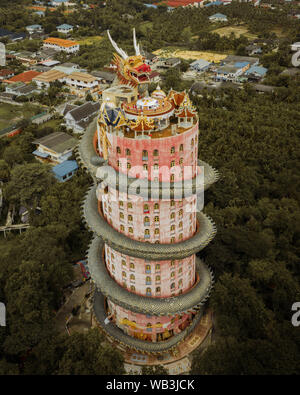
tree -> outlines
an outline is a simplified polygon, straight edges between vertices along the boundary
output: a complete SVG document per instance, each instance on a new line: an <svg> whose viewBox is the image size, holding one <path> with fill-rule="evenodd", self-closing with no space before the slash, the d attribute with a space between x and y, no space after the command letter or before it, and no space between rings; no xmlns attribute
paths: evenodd
<svg viewBox="0 0 300 395"><path fill-rule="evenodd" d="M143 366L142 369L142 375L167 375L169 374L167 369L162 365L157 365L153 366Z"/></svg>

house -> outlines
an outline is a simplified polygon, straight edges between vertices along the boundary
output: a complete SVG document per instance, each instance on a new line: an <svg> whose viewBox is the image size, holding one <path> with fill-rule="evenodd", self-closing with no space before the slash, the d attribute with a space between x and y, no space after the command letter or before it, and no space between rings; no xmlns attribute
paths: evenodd
<svg viewBox="0 0 300 395"><path fill-rule="evenodd" d="M56 27L58 28L56 28L59 33L67 34L73 31L73 26L68 24L63 24L58 26Z"/></svg>
<svg viewBox="0 0 300 395"><path fill-rule="evenodd" d="M220 13L216 13L216 14L210 16L209 19L212 22L227 22L228 20L226 15ZM214 3L213 5L215 5Z"/></svg>
<svg viewBox="0 0 300 395"><path fill-rule="evenodd" d="M70 0L52 0L51 3L52 6L57 7L62 5L63 3L66 6L72 5L74 4L68 1Z"/></svg>
<svg viewBox="0 0 300 395"><path fill-rule="evenodd" d="M252 66L245 72L245 76L247 76L248 80L257 81L261 80L266 74L268 70L268 69L261 66Z"/></svg>
<svg viewBox="0 0 300 395"><path fill-rule="evenodd" d="M43 48L51 48L57 50L55 51L60 51L68 53L75 53L79 51L80 47L79 43L75 41L62 39L53 37L49 37L43 41Z"/></svg>
<svg viewBox="0 0 300 395"><path fill-rule="evenodd" d="M37 146L33 154L40 161L52 164L58 164L63 162L71 157L73 149L74 149L78 142L76 139L68 134L61 132L55 132L34 141L32 142Z"/></svg>
<svg viewBox="0 0 300 395"><path fill-rule="evenodd" d="M4 81L10 84L17 82L22 82L26 84L29 84L33 79L34 78L41 74L42 73L33 70L29 70L14 76L11 78Z"/></svg>
<svg viewBox="0 0 300 395"><path fill-rule="evenodd" d="M115 80L116 76L116 74L114 73L103 71L92 71L90 74L96 78L97 78L100 83L103 84L108 84L110 85Z"/></svg>
<svg viewBox="0 0 300 395"><path fill-rule="evenodd" d="M245 71L249 69L250 65L250 63L246 61L242 61L244 62L230 62L218 68L217 69L215 73L215 79L218 81L230 81L232 82L237 81L238 77L245 73Z"/></svg>
<svg viewBox="0 0 300 395"><path fill-rule="evenodd" d="M26 26L26 29L27 31L30 35L34 33L43 33L43 29L41 25L37 24L33 24L35 25Z"/></svg>
<svg viewBox="0 0 300 395"><path fill-rule="evenodd" d="M255 92L262 93L273 93L275 89L275 88L276 87L267 85L259 84L253 84L252 87L257 91Z"/></svg>
<svg viewBox="0 0 300 395"><path fill-rule="evenodd" d="M54 69L45 72L38 75L37 77L33 78L33 83L34 81L37 85L39 89L45 88L49 88L51 83L56 81L63 82L66 75L64 73Z"/></svg>
<svg viewBox="0 0 300 395"><path fill-rule="evenodd" d="M259 58L253 57L243 56L233 55L229 55L221 61L221 64L224 65L233 65L238 62L245 62L249 63L250 67L253 66L258 65L259 63Z"/></svg>
<svg viewBox="0 0 300 395"><path fill-rule="evenodd" d="M6 88L5 92L9 94L13 95L13 98L21 96L29 96L33 94L38 92L37 87L33 84L26 84L22 82L15 82L15 83L7 85Z"/></svg>
<svg viewBox="0 0 300 395"><path fill-rule="evenodd" d="M75 63L70 62L67 62L63 63L59 66L71 69L74 71L79 71L80 69L79 65Z"/></svg>
<svg viewBox="0 0 300 395"><path fill-rule="evenodd" d="M190 64L190 68L195 71L199 72L203 72L208 70L211 64L211 63L203 59L199 59L197 60L196 60Z"/></svg>
<svg viewBox="0 0 300 395"><path fill-rule="evenodd" d="M177 66L181 63L181 59L177 58L169 58L167 59L161 59L161 61L159 63L158 67L163 68L170 69L168 68L173 68Z"/></svg>
<svg viewBox="0 0 300 395"><path fill-rule="evenodd" d="M8 79L14 76L15 75L13 71L8 69L3 69L1 70L0 71L0 81L3 80Z"/></svg>
<svg viewBox="0 0 300 395"><path fill-rule="evenodd" d="M34 14L39 15L37 16L44 17L45 16L45 12L43 11L35 11Z"/></svg>
<svg viewBox="0 0 300 395"><path fill-rule="evenodd" d="M262 52L262 48L260 46L253 44L249 45L245 48L245 49L248 55L261 54Z"/></svg>
<svg viewBox="0 0 300 395"><path fill-rule="evenodd" d="M65 77L64 81L70 88L74 93L74 94L78 94L82 96L80 92L81 91L87 92L88 90L95 91L99 86L99 82L97 78L90 74L82 72L76 71L75 71Z"/></svg>
<svg viewBox="0 0 300 395"><path fill-rule="evenodd" d="M159 72L156 71L152 71L149 75L150 82L152 83L156 83L160 81L161 81L161 77Z"/></svg>
<svg viewBox="0 0 300 395"><path fill-rule="evenodd" d="M144 50L143 54L146 60L146 63L149 65L151 65L155 63L159 60L158 56L152 53L145 51Z"/></svg>
<svg viewBox="0 0 300 395"><path fill-rule="evenodd" d="M74 160L67 160L55 166L52 169L56 179L61 182L64 182L72 178L78 169L78 165L76 161Z"/></svg>
<svg viewBox="0 0 300 395"><path fill-rule="evenodd" d="M26 33L20 32L22 33L18 33L12 32L6 29L0 28L0 39L3 38L7 38L13 41L17 41L26 38Z"/></svg>
<svg viewBox="0 0 300 395"><path fill-rule="evenodd" d="M300 50L300 42L296 42L292 44L291 45L291 49L292 51L296 51Z"/></svg>
<svg viewBox="0 0 300 395"><path fill-rule="evenodd" d="M66 126L72 128L75 133L80 133L84 131L92 119L98 114L100 107L100 102L88 102L71 110L66 113L64 117Z"/></svg>

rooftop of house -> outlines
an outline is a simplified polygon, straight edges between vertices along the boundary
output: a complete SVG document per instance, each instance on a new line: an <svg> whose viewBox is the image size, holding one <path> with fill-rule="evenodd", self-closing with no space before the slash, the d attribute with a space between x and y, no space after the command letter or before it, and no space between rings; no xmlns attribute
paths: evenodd
<svg viewBox="0 0 300 395"><path fill-rule="evenodd" d="M198 59L194 61L189 65L192 66L196 66L196 65L201 67L205 67L211 64L211 63L207 61L204 59Z"/></svg>
<svg viewBox="0 0 300 395"><path fill-rule="evenodd" d="M41 74L34 78L34 81L37 81L47 83L60 79L66 76L67 75L62 72L54 69L52 69Z"/></svg>
<svg viewBox="0 0 300 395"><path fill-rule="evenodd" d="M246 72L245 74L247 75L252 74L260 74L258 75L263 76L267 73L268 69L261 66L251 66Z"/></svg>
<svg viewBox="0 0 300 395"><path fill-rule="evenodd" d="M10 83L17 82L21 82L28 83L32 81L32 79L36 77L41 74L40 72L32 70L29 70L14 76L8 80L6 81Z"/></svg>
<svg viewBox="0 0 300 395"><path fill-rule="evenodd" d="M226 19L227 19L227 16L223 14L219 13L217 13L212 15L208 18ZM214 5L216 5L215 3L217 2L215 2ZM221 4L223 3L221 2L220 2Z"/></svg>
<svg viewBox="0 0 300 395"><path fill-rule="evenodd" d="M58 26L57 25L57 29L64 29L62 30L67 29L73 29L73 26L68 24L63 24Z"/></svg>
<svg viewBox="0 0 300 395"><path fill-rule="evenodd" d="M14 71L7 69L4 69L0 70L0 77L3 77L8 76L14 74Z"/></svg>
<svg viewBox="0 0 300 395"><path fill-rule="evenodd" d="M77 144L77 140L71 136L65 133L61 132L55 132L50 134L39 139L33 141L33 144L36 144L41 145L57 153L63 153L66 151L72 150Z"/></svg>
<svg viewBox="0 0 300 395"><path fill-rule="evenodd" d="M97 78L90 74L82 72L77 71L73 71L69 76L69 78L74 79L74 80L83 82L88 83L93 82L97 80Z"/></svg>
<svg viewBox="0 0 300 395"><path fill-rule="evenodd" d="M56 45L67 48L70 47L77 45L79 45L79 43L75 41L58 38L52 37L46 38L43 42L47 44L51 44Z"/></svg>
<svg viewBox="0 0 300 395"><path fill-rule="evenodd" d="M96 102L87 102L82 105L75 108L68 112L76 122L79 122L87 118L88 118L97 112L100 108L100 103Z"/></svg>
<svg viewBox="0 0 300 395"><path fill-rule="evenodd" d="M108 81L113 82L116 76L116 74L110 72L102 71L92 71L91 74L92 75L97 78L100 78Z"/></svg>
<svg viewBox="0 0 300 395"><path fill-rule="evenodd" d="M300 69L295 67L296 68L288 68L284 70L279 74L283 75L292 76L299 74L297 73L300 73Z"/></svg>
<svg viewBox="0 0 300 395"><path fill-rule="evenodd" d="M38 24L34 24L32 25L26 26L26 29L33 29L31 30L39 29L37 30L42 29L42 26Z"/></svg>
<svg viewBox="0 0 300 395"><path fill-rule="evenodd" d="M78 107L78 106L67 103L64 108L63 113L62 111L62 115L66 115L68 112Z"/></svg>
<svg viewBox="0 0 300 395"><path fill-rule="evenodd" d="M56 176L61 177L62 177L78 169L78 165L76 161L74 160L67 160L53 167L52 170Z"/></svg>

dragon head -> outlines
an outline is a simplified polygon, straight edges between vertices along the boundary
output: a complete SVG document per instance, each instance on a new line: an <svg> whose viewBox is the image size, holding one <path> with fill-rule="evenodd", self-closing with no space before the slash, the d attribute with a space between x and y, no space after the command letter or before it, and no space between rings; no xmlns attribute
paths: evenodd
<svg viewBox="0 0 300 395"><path fill-rule="evenodd" d="M120 48L111 37L109 31L107 31L109 39L114 47L118 54L114 53L114 62L117 67L117 74L119 79L121 83L130 85L134 87L140 84L149 83L150 81L149 75L151 71L150 66L145 63L145 58L140 53L140 49L137 43L136 38L135 29L133 29L133 38L134 46L136 54L132 56L128 56L125 51Z"/></svg>

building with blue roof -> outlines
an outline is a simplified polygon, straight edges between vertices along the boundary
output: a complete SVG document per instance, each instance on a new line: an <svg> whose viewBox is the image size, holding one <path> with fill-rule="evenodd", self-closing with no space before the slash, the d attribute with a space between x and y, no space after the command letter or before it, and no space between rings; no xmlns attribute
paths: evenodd
<svg viewBox="0 0 300 395"><path fill-rule="evenodd" d="M68 24L63 24L56 27L56 28L59 33L67 34L73 31L73 26Z"/></svg>
<svg viewBox="0 0 300 395"><path fill-rule="evenodd" d="M72 178L78 169L78 165L76 161L74 160L67 160L53 167L52 170L57 180L61 182L64 182Z"/></svg>
<svg viewBox="0 0 300 395"><path fill-rule="evenodd" d="M157 6L157 5L152 4L148 4L144 3L143 5L147 7L148 8L155 8L156 10Z"/></svg>
<svg viewBox="0 0 300 395"><path fill-rule="evenodd" d="M226 15L220 13L216 13L216 14L210 16L209 19L212 22L227 22L228 20ZM212 3L212 5L216 5L216 3Z"/></svg>
<svg viewBox="0 0 300 395"><path fill-rule="evenodd" d="M43 11L35 11L34 14L39 15L37 16L44 17L45 16L45 12Z"/></svg>
<svg viewBox="0 0 300 395"><path fill-rule="evenodd" d="M26 30L27 30L29 34L38 33L42 33L43 31L43 30L42 26L38 24L36 24L32 25L26 26Z"/></svg>
<svg viewBox="0 0 300 395"><path fill-rule="evenodd" d="M223 2L221 1L213 1L215 2L211 2L204 5L206 7L214 6L218 6L223 5Z"/></svg>
<svg viewBox="0 0 300 395"><path fill-rule="evenodd" d="M247 76L248 80L251 81L256 81L260 80L265 77L266 73L267 73L268 69L264 67L255 65L256 66L252 66L245 72L245 76Z"/></svg>

